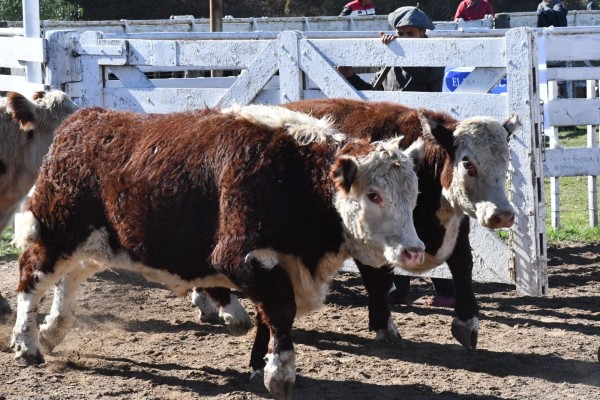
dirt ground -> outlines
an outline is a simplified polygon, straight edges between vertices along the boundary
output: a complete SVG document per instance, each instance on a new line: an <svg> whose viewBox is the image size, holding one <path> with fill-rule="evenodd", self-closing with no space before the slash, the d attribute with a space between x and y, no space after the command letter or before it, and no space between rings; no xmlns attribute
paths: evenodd
<svg viewBox="0 0 600 400"><path fill-rule="evenodd" d="M542 298L519 297L511 286L496 284L475 284L481 308L479 350L469 353L452 339L450 331L452 310L427 307L424 301L432 295L431 284L424 280L414 280L411 306L394 306L394 317L406 342L405 348L387 344L375 344L367 327L366 298L360 277L345 272L335 279L326 307L297 321L293 334L297 356L296 399L536 399L600 399L600 246L550 248L550 294ZM107 271L86 282L81 290L77 323L42 366L22 368L15 365L9 343L15 312L0 323L0 399L263 399L271 397L261 383L249 383L249 355L255 330L241 336L232 336L223 326L200 323L188 298L177 298L170 292L131 273ZM14 291L18 277L17 263L14 258L0 259L0 290L15 310L16 297ZM48 311L51 296L46 296L40 314L40 322ZM245 299L241 300L249 311L254 307Z"/></svg>

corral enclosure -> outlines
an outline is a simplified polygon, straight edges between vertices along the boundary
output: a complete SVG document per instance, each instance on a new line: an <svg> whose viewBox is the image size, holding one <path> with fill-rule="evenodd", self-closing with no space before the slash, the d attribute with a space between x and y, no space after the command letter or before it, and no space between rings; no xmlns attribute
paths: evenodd
<svg viewBox="0 0 600 400"><path fill-rule="evenodd" d="M594 67L576 72L564 67L548 68L545 61L600 60L596 44L600 31L594 28L573 28L539 31L523 28L505 31L437 31L427 43L401 40L388 48L380 45L376 32L264 32L210 34L201 32L150 33L47 31L42 39L7 36L0 46L11 50L0 56L0 66L22 69L22 61L44 64L41 82L29 82L31 77L0 79L0 90L32 91L47 87L64 89L81 105L95 105L146 112L169 112L202 107L254 102L275 104L303 98L342 97L390 100L449 112L457 118L483 114L503 120L512 112L518 113L523 125L512 142L511 194L519 211L508 249L490 232L475 227L472 239L476 255L476 280L504 283L478 285L475 291L481 295L483 319L481 350L470 355L453 343L447 328L451 310L430 311L419 299L413 306L394 308L395 320L404 319L402 332L408 343L408 349L372 345L366 322L366 301L358 277L341 273L324 310L298 322L299 376L296 398L423 398L480 399L595 398L600 396L600 370L594 356L598 346L598 247L568 249L546 254L544 234L543 175L597 174L598 150L543 150L543 117L548 127L600 123L597 100L555 99L544 83L569 79L598 80L600 72ZM157 286L136 280L135 276L111 271L91 280L82 290L81 319L45 367L17 370L10 366L12 353L3 347L0 375L0 397L13 398L195 398L205 396L220 398L267 398L263 387L247 383L246 366L252 334L232 338L221 326L197 325L189 302L174 297ZM334 65L373 67L384 65L432 65L476 68L453 94L357 92L336 73ZM15 259L3 259L0 268L5 281L0 290L14 303ZM519 297L513 290L515 282L522 294L547 294L546 259L559 268L550 274L550 286L558 290L543 298ZM510 86L504 96L487 93L506 74ZM232 77L207 78L191 76L213 70L236 71ZM1 344L7 344L11 320L0 330ZM428 284L414 287L415 297L428 294Z"/></svg>
<svg viewBox="0 0 600 400"><path fill-rule="evenodd" d="M457 118L486 114L502 121L517 112L522 125L511 142L513 166L526 165L534 168L511 168L512 200L518 211L509 249L492 233L473 224L472 242L475 252L475 280L516 283L520 292L537 295L545 293L547 288L543 212L533 211L541 206L541 132L537 78L537 32L524 28L506 31L436 31L436 35L426 41L400 40L389 46L382 46L375 31L287 31L225 32L221 33L181 32L106 33L98 31L46 31L43 38L6 37L1 39L14 51L6 61L12 69L22 66L18 60L36 63L44 61L43 83L32 82L29 75L0 86L1 90L13 89L27 92L46 87L62 88L82 106L100 106L142 112L170 112L208 107L255 103L279 104L304 98L337 97L389 100L447 112ZM476 68L454 93L357 92L335 69L335 65L352 65L358 67L377 67L382 65L447 66ZM488 93L505 74L511 83L505 96ZM213 78L192 78L206 71L237 71L233 76ZM449 274L446 268L438 268L433 273L443 277Z"/></svg>

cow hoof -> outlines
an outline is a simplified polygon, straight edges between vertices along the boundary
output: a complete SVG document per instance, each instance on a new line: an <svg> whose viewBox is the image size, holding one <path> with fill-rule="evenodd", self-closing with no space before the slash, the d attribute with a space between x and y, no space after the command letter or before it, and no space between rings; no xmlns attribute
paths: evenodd
<svg viewBox="0 0 600 400"><path fill-rule="evenodd" d="M452 323L451 332L454 338L464 347L469 350L475 350L477 346L479 325L479 322L477 316L471 319L466 321L462 321L455 317Z"/></svg>
<svg viewBox="0 0 600 400"><path fill-rule="evenodd" d="M249 381L251 383L260 382L258 381L263 381L264 371L263 369L257 369L259 370L254 370L251 374Z"/></svg>
<svg viewBox="0 0 600 400"><path fill-rule="evenodd" d="M219 309L219 315L224 324L228 327L232 334L245 334L252 326L252 322L248 314L236 298L232 296L233 297L229 304Z"/></svg>
<svg viewBox="0 0 600 400"><path fill-rule="evenodd" d="M390 316L388 320L387 327L384 329L380 329L376 330L375 341L379 343L388 343L405 349L406 345L397 328L391 316Z"/></svg>
<svg viewBox="0 0 600 400"><path fill-rule="evenodd" d="M287 400L292 399L293 388L295 381L295 356L293 351L282 351L279 355L269 354L265 357L267 363L264 369L264 382L265 386L276 400Z"/></svg>
<svg viewBox="0 0 600 400"><path fill-rule="evenodd" d="M25 367L30 366L42 364L45 362L44 358L41 353L38 351L33 354L23 352L15 354L15 360L17 365L21 367Z"/></svg>
<svg viewBox="0 0 600 400"><path fill-rule="evenodd" d="M221 323L221 319L218 314L219 313L204 313L201 311L199 311L199 319L202 323L215 324L219 324Z"/></svg>

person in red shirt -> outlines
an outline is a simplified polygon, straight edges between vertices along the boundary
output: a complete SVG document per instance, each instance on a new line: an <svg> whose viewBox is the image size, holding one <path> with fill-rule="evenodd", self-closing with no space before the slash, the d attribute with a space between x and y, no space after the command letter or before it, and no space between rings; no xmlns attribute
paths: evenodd
<svg viewBox="0 0 600 400"><path fill-rule="evenodd" d="M486 15L490 15L494 16L494 12L492 7L488 0L463 0L459 5L456 12L454 19L456 21L461 18L466 21L483 19Z"/></svg>
<svg viewBox="0 0 600 400"><path fill-rule="evenodd" d="M354 16L375 15L375 9L372 0L353 0L345 5L340 15L341 16Z"/></svg>

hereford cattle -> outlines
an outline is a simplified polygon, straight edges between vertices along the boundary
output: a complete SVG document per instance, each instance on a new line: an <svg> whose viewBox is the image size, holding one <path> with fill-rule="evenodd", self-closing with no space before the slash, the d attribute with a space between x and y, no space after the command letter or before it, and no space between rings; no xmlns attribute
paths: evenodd
<svg viewBox="0 0 600 400"><path fill-rule="evenodd" d="M73 113L78 108L65 93L58 91L51 92L36 92L32 102L17 92L9 92L6 98L0 98L0 232L4 230L20 203L32 187L36 178L43 159L52 143L54 131L66 117Z"/></svg>
<svg viewBox="0 0 600 400"><path fill-rule="evenodd" d="M9 92L6 97L0 98L0 233L4 230L20 203L33 185L44 156L48 151L53 138L54 131L63 120L78 108L65 93L58 91L53 92L38 92L34 94L32 102L16 92ZM10 311L7 301L0 296L0 315Z"/></svg>
<svg viewBox="0 0 600 400"><path fill-rule="evenodd" d="M456 289L455 317L451 329L452 335L467 349L476 349L479 328L478 307L472 286L473 259L469 242L469 217L476 218L480 225L493 229L509 228L514 222L514 212L505 195L506 176L509 156L508 139L519 122L515 115L501 125L491 118L476 117L458 121L446 114L423 109L419 110L388 102L371 102L343 99L320 99L287 103L287 108L308 113L316 117L328 116L334 120L337 128L352 137L377 141L403 134L401 147L405 148L417 140L433 133L438 142L426 142L425 159L418 168L419 196L413 215L418 236L424 241L426 248L425 262L418 266L405 269L415 272L424 272L446 262L450 269ZM393 270L389 268L374 268L356 259L369 296L369 328L376 332L375 339L402 339L392 319L386 294L392 287ZM240 310L236 297L229 298L227 289L213 290L208 293L221 308L227 310ZM211 313L199 289L193 293L192 302L201 308L200 315Z"/></svg>
<svg viewBox="0 0 600 400"><path fill-rule="evenodd" d="M399 138L373 143L359 139L346 140L326 119L318 119L279 107L252 106L223 110L207 110L167 115L148 115L87 108L72 115L59 129L36 183L36 191L27 203L27 227L16 241L27 246L19 260L18 310L12 340L18 364L27 365L43 362L41 347L50 350L60 343L73 323L76 294L82 280L109 267L136 271L182 295L194 287L222 287L239 289L257 304L257 334L251 357L251 368L256 372L264 368L264 384L276 398L289 398L295 379L295 356L290 335L294 317L321 306L331 279L347 256L375 266L387 264L414 267L424 260L424 246L417 236L412 221L418 186L413 160L420 161L426 138L403 152L399 150ZM57 284L51 310L38 332L36 321L38 303L47 290Z"/></svg>

